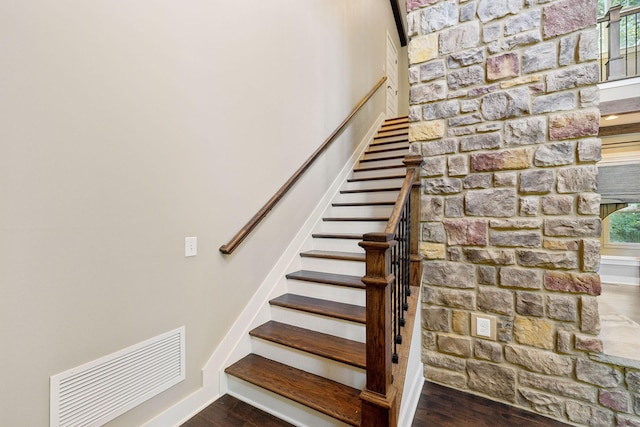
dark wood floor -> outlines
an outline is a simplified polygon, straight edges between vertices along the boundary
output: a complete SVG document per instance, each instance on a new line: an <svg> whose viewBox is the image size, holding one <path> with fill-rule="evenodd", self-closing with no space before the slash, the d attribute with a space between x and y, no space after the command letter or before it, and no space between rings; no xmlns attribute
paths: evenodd
<svg viewBox="0 0 640 427"><path fill-rule="evenodd" d="M412 427L523 427L563 427L567 425L533 413L445 387L431 383L425 383L413 422ZM181 427L282 427L291 425L234 398L229 395L225 395L209 406Z"/></svg>

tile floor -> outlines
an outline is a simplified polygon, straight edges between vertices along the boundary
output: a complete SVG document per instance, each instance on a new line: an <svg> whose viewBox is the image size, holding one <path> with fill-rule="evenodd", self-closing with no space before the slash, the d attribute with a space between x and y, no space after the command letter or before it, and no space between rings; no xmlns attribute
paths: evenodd
<svg viewBox="0 0 640 427"><path fill-rule="evenodd" d="M640 286L618 285L604 284L601 295L598 299L601 324L601 330L600 337L603 341L604 353L608 355L621 357L640 361Z"/></svg>

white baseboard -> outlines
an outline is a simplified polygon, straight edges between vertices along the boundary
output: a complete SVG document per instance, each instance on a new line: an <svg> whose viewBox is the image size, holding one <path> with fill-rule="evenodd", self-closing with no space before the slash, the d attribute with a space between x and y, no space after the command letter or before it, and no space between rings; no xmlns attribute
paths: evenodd
<svg viewBox="0 0 640 427"><path fill-rule="evenodd" d="M227 392L227 378L223 369L251 352L251 345L249 331L269 319L268 301L286 291L286 282L283 277L295 263L299 263L299 252L311 237L311 233L351 172L384 121L386 116L381 113L360 142L352 155L302 227L258 289L206 363L202 371L202 388L148 422L144 427L156 427L177 426L186 421L216 399Z"/></svg>
<svg viewBox="0 0 640 427"><path fill-rule="evenodd" d="M602 283L609 284L616 284L636 286L640 286L640 258L636 257L620 256L602 255L600 265L599 272Z"/></svg>
<svg viewBox="0 0 640 427"><path fill-rule="evenodd" d="M421 360L422 354L422 343L421 339L422 335L421 309L420 308L421 295L419 292L416 316L414 323L414 329L412 333L411 347L408 360L405 380L398 420L398 426L403 427L407 427L411 426L422 391L424 380L424 366Z"/></svg>

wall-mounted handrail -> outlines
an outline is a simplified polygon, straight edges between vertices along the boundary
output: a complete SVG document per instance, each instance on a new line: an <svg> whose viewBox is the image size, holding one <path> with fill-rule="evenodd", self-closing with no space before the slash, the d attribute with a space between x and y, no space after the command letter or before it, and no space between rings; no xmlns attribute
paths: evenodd
<svg viewBox="0 0 640 427"><path fill-rule="evenodd" d="M223 254L231 254L240 244L257 226L302 176L306 170L310 167L341 133L349 122L355 115L372 97L375 93L386 81L387 77L385 76L380 79L361 101L355 106L349 114L322 144L285 183L266 203L241 229L227 244L221 246L219 249Z"/></svg>

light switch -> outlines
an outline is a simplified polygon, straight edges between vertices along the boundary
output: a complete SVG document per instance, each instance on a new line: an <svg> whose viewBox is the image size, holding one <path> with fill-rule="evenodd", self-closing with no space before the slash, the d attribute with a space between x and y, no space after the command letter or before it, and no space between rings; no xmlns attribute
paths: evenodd
<svg viewBox="0 0 640 427"><path fill-rule="evenodd" d="M195 237L186 237L185 240L185 257L197 256L197 237L193 236Z"/></svg>

